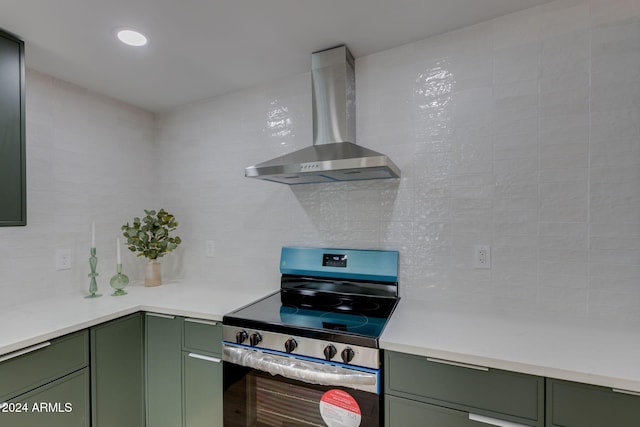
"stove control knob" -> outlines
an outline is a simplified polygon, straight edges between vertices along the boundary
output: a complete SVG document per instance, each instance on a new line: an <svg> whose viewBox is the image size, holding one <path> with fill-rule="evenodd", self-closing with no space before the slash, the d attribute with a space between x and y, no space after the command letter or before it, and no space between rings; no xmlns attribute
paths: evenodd
<svg viewBox="0 0 640 427"><path fill-rule="evenodd" d="M326 360L330 360L337 354L337 350L336 349L333 345L329 344L324 348L323 352Z"/></svg>
<svg viewBox="0 0 640 427"><path fill-rule="evenodd" d="M352 361L355 355L355 353L350 347L346 347L341 353L341 357L344 363L346 364Z"/></svg>
<svg viewBox="0 0 640 427"><path fill-rule="evenodd" d="M256 346L262 341L262 338L260 334L256 332L252 334L251 334L249 338L250 345L255 347Z"/></svg>
<svg viewBox="0 0 640 427"><path fill-rule="evenodd" d="M285 351L288 353L292 353L297 347L297 343L294 338L290 338L284 343Z"/></svg>
<svg viewBox="0 0 640 427"><path fill-rule="evenodd" d="M247 340L248 336L247 332L245 330L241 330L241 331L236 332L235 338L237 344L241 344L245 342Z"/></svg>

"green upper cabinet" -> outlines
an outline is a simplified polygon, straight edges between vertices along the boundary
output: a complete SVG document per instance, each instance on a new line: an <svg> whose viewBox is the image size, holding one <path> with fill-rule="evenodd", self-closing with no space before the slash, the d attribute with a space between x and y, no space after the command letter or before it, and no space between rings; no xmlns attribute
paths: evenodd
<svg viewBox="0 0 640 427"><path fill-rule="evenodd" d="M26 159L25 136L25 82L24 59L24 42L0 30L0 226L26 226Z"/></svg>

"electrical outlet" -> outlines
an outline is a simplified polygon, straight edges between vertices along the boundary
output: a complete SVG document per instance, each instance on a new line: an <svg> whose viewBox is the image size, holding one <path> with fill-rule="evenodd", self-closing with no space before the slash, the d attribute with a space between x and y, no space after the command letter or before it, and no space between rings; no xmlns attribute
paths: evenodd
<svg viewBox="0 0 640 427"><path fill-rule="evenodd" d="M72 264L71 255L71 249L60 249L56 251L56 269L57 271L70 269Z"/></svg>
<svg viewBox="0 0 640 427"><path fill-rule="evenodd" d="M206 257L215 257L215 242L212 240L208 240L205 242L206 248L205 246L205 251Z"/></svg>
<svg viewBox="0 0 640 427"><path fill-rule="evenodd" d="M491 269L491 254L490 245L474 245L474 268L479 269Z"/></svg>

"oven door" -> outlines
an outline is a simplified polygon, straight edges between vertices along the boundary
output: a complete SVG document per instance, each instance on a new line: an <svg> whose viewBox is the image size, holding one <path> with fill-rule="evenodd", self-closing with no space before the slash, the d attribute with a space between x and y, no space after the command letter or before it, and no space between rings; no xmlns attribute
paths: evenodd
<svg viewBox="0 0 640 427"><path fill-rule="evenodd" d="M379 371L369 369L338 366L313 359L299 359L283 353L267 352L225 343L223 353L224 393L224 427L292 427L296 426L343 427L381 427L380 380Z"/></svg>

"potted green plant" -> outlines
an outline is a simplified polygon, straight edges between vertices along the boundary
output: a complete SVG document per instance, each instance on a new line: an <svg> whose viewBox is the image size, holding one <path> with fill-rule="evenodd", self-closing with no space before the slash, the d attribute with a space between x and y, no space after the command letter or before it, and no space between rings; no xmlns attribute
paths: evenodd
<svg viewBox="0 0 640 427"><path fill-rule="evenodd" d="M142 256L146 257L148 261L145 273L145 286L157 286L161 284L161 266L158 259L177 248L182 241L179 236L172 236L169 234L177 229L178 223L173 215L162 209L158 211L152 210L144 210L145 216L141 218L135 217L132 224L128 222L121 227L123 231L123 235L127 240L128 249L133 252L137 252L137 256Z"/></svg>

